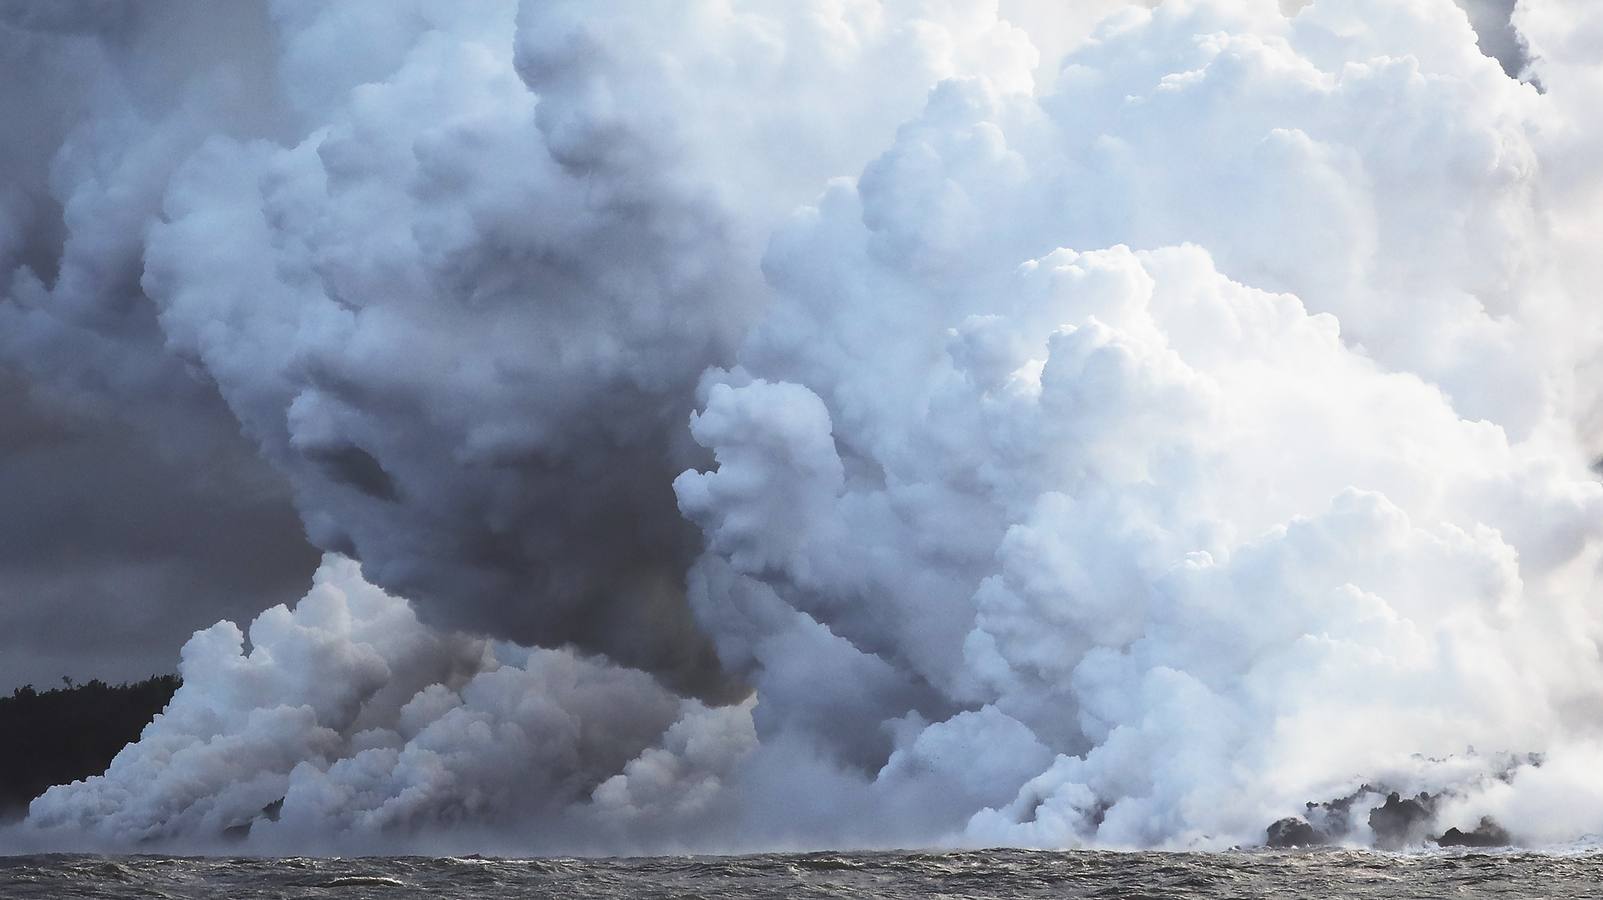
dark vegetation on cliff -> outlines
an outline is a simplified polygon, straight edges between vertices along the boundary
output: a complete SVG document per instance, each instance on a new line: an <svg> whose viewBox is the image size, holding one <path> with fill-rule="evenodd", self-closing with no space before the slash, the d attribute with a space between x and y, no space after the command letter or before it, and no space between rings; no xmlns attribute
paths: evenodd
<svg viewBox="0 0 1603 900"><path fill-rule="evenodd" d="M25 814L29 801L52 785L66 783L103 772L118 751L137 738L145 725L164 708L181 682L176 675L164 675L133 683L113 685L97 680L78 685L65 678L65 687L40 692L30 685L16 689L10 696L0 696L0 818L15 818Z"/></svg>

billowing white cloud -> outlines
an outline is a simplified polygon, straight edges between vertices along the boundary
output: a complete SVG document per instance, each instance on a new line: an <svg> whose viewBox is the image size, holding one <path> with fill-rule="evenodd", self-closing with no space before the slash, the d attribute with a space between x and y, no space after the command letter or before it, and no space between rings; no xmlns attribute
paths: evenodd
<svg viewBox="0 0 1603 900"><path fill-rule="evenodd" d="M212 139L173 176L146 250L143 287L159 311L169 345L200 362L266 455L290 474L313 543L360 556L371 578L419 598L432 621L548 644L573 641L671 676L694 691L724 693L686 615L680 585L696 540L675 509L670 480L701 458L682 425L702 369L725 361L767 297L757 263L771 223L833 176L855 172L940 78L972 72L1027 88L1035 56L1023 32L979 7L860 3L664 4L660 9L565 3L494 4L448 10L425 4L396 21L388 4L328 9L278 5L281 89L304 127L294 143ZM359 56L333 38L378 15L388 19ZM615 627L615 618L651 623L648 629Z"/></svg>
<svg viewBox="0 0 1603 900"><path fill-rule="evenodd" d="M151 102L162 116L94 115L52 164L57 183L131 185L66 198L64 274L114 256L139 270L122 291L66 290L29 267L38 248L0 240L17 285L0 314L91 324L112 296L136 299L143 330L95 357L197 375L291 488L311 542L333 554L300 605L200 633L184 649L185 688L105 775L40 797L23 832L32 843L109 846L245 838L261 849L440 847L572 851L978 843L1216 846L1259 840L1271 820L1370 785L1451 792L1431 825L1471 827L1490 814L1525 841L1567 840L1603 824L1544 811L1543 799L1587 787L1598 743L1596 573L1603 547L1603 487L1588 468L1600 430L1593 253L1599 133L1584 111L1603 45L1568 0L1524 0L1512 14L1530 61L1525 83L1487 55L1490 12L1441 0L1320 0L1288 16L1276 0L1173 0L1160 4L824 0L623 4L535 1L467 6L273 3L265 20L275 56L239 81L271 96L259 115L208 124L230 105L205 92ZM114 66L75 84L100 101L137 77ZM13 352L34 379L69 381L19 342ZM1546 751L1549 764L1514 768L1493 751ZM1374 838L1356 806L1349 840Z"/></svg>
<svg viewBox="0 0 1603 900"><path fill-rule="evenodd" d="M730 765L719 741L745 749L737 722L745 709L710 710L672 695L645 674L555 650L534 650L441 634L420 624L407 603L364 582L352 561L329 556L310 591L294 608L269 608L243 633L228 621L196 634L184 648L180 672L186 682L169 706L100 778L49 791L34 803L29 825L49 838L70 845L111 846L201 838L215 845L246 832L258 846L308 850L330 840L347 847L375 846L434 829L526 823L596 791L602 804L646 792L651 802L666 803L680 780L702 788Z"/></svg>
<svg viewBox="0 0 1603 900"><path fill-rule="evenodd" d="M1410 764L1411 755L1534 749L1595 740L1596 705L1585 687L1597 666L1593 614L1602 495L1575 432L1587 413L1580 368L1596 347L1591 304L1567 286L1573 255L1555 243L1546 125L1565 110L1479 53L1464 15L1447 3L1377 4L1316 4L1289 21L1266 4L1174 3L1125 15L1067 61L1055 92L1025 95L982 79L947 82L855 184L838 184L776 234L763 265L779 298L743 345L738 366L711 378L692 431L717 457L714 469L678 480L681 507L707 534L702 624L729 659L746 660L754 629L791 630L777 600L928 687L904 708L943 726L981 705L1011 719L1059 755L1009 803L976 812L963 834L979 843L1216 845L1261 839L1264 823L1372 780L1459 794L1454 824L1474 828L1495 760L1432 767ZM755 687L828 679L827 666L801 653L752 661ZM1533 809L1501 809L1516 834L1556 833ZM780 722L758 732L763 741L805 728L823 744L834 725Z"/></svg>

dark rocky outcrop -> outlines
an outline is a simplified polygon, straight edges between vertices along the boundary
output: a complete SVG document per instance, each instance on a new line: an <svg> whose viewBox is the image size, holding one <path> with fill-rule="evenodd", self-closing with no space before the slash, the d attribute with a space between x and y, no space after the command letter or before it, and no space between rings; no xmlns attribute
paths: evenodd
<svg viewBox="0 0 1603 900"><path fill-rule="evenodd" d="M1489 817L1483 817L1476 828L1468 832L1464 832L1454 826L1434 841L1443 847L1458 847L1479 848L1512 846L1512 840L1510 834Z"/></svg>
<svg viewBox="0 0 1603 900"><path fill-rule="evenodd" d="M1266 844L1272 848L1283 849L1319 846L1329 842L1330 838L1325 834L1300 817L1289 817L1277 821L1269 826L1266 833Z"/></svg>
<svg viewBox="0 0 1603 900"><path fill-rule="evenodd" d="M284 796L261 808L261 811L247 821L241 821L235 825L231 825L223 829L223 841L244 841L245 837L250 837L250 828L260 821L279 821L279 813L284 812Z"/></svg>
<svg viewBox="0 0 1603 900"><path fill-rule="evenodd" d="M1436 798L1424 791L1411 798L1403 798L1396 792L1391 792L1382 806L1371 810L1368 822L1374 834L1376 846L1383 849L1395 849L1423 843L1436 806Z"/></svg>
<svg viewBox="0 0 1603 900"><path fill-rule="evenodd" d="M1542 753L1515 753L1503 751L1483 755L1470 746L1462 756L1416 757L1423 763L1434 766L1454 759L1473 760L1485 767L1479 778L1434 793L1423 791L1407 798L1382 783L1364 783L1350 794L1324 802L1306 802L1303 814L1280 819L1266 829L1266 844L1270 847L1311 847L1326 844L1352 842L1362 837L1362 828L1354 820L1360 811L1367 809L1371 842L1376 848L1393 850L1433 843L1443 847L1478 847L1513 846L1513 839L1507 831L1490 818L1483 818L1475 828L1467 832L1455 827L1433 837L1438 810L1447 798L1464 798L1463 790L1495 780L1510 784L1521 770L1540 768L1546 760Z"/></svg>
<svg viewBox="0 0 1603 900"><path fill-rule="evenodd" d="M284 803L284 798L280 798L262 808L259 814L249 820L232 825L223 830L222 835L225 840L234 841L241 841L248 838L254 825L258 822L264 820L272 822L278 822Z"/></svg>
<svg viewBox="0 0 1603 900"><path fill-rule="evenodd" d="M1306 803L1304 816L1284 818L1270 825L1266 832L1266 844L1271 847L1281 848L1318 846L1339 841L1349 835L1352 806L1363 796L1384 794L1384 790L1366 783L1349 795L1328 801Z"/></svg>

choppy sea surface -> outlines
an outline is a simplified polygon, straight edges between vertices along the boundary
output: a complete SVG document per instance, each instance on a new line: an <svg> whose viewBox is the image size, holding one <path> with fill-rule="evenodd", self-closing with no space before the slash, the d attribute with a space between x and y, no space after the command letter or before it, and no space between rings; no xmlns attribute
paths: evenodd
<svg viewBox="0 0 1603 900"><path fill-rule="evenodd" d="M1603 896L1603 854L1441 853L1415 855L1341 851L1180 853L1041 852L1000 850L944 853L829 853L625 859L376 858L248 858L54 855L0 857L0 898L437 898L810 898L1211 898L1308 897L1402 898L1475 897L1579 898Z"/></svg>

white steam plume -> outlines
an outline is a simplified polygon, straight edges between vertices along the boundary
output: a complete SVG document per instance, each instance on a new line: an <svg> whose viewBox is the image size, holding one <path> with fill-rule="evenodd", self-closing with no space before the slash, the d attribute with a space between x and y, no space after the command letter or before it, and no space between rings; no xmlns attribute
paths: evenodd
<svg viewBox="0 0 1603 900"><path fill-rule="evenodd" d="M136 195L106 192L138 229L139 291L163 349L202 375L292 488L312 542L332 553L305 601L264 613L243 638L226 623L193 638L173 706L99 778L49 791L13 840L39 846L247 845L262 850L449 848L566 852L946 843L1204 847L1261 841L1268 822L1369 785L1449 793L1433 812L1432 833L1493 817L1524 843L1553 843L1603 831L1603 805L1561 808L1555 797L1599 795L1602 487L1589 467L1600 431L1595 257L1603 147L1588 108L1603 67L1598 15L1579 0L1522 0L1513 13L1525 82L1451 0L1319 0L1288 16L1275 0L1178 0L1146 5L753 0L741 3L272 4L263 119L210 127L205 99L175 100L102 140L113 172L147 159ZM93 56L104 39L23 15L12 30ZM21 268L14 303L49 311L43 278ZM1379 794L1361 794L1346 839L1365 843ZM131 76L113 67L73 88L101 96ZM54 176L64 209L101 181ZM1498 751L1547 753L1510 771ZM87 117L57 155L97 134Z"/></svg>

